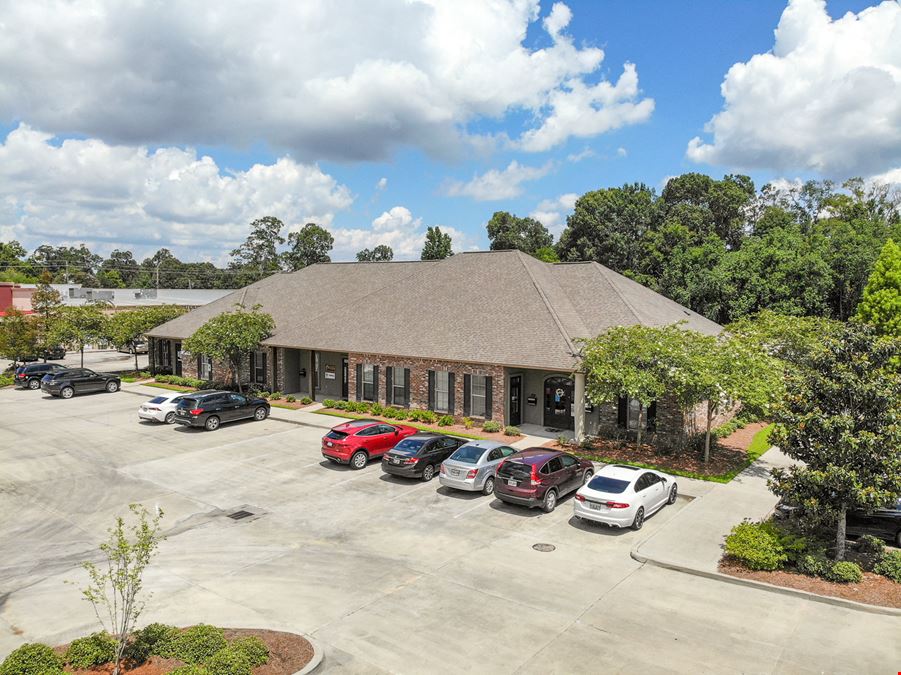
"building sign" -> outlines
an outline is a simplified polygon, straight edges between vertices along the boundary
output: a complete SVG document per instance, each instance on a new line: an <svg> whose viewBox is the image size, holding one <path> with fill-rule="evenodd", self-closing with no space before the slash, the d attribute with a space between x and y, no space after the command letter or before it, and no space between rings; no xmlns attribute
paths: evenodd
<svg viewBox="0 0 901 675"><path fill-rule="evenodd" d="M336 367L332 364L326 364L324 374L325 379L329 379L332 380L336 379Z"/></svg>

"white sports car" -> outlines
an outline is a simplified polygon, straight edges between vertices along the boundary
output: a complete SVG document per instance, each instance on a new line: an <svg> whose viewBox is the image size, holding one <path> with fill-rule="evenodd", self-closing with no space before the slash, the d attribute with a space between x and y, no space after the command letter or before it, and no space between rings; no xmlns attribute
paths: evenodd
<svg viewBox="0 0 901 675"><path fill-rule="evenodd" d="M142 420L148 420L173 424L175 420L175 410L180 399L184 396L184 392L174 392L169 394L157 396L149 400L140 406L138 410L138 417Z"/></svg>
<svg viewBox="0 0 901 675"><path fill-rule="evenodd" d="M577 491L574 501L574 515L579 518L602 523L621 528L630 527L637 530L641 528L645 519L664 506L675 502L678 495L677 483L673 477L658 471L623 465L607 465L598 471L595 476Z"/></svg>

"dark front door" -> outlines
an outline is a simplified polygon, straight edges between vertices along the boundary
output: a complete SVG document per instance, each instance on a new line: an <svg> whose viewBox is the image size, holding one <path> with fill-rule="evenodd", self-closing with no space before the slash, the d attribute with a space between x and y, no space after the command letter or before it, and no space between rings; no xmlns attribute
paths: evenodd
<svg viewBox="0 0 901 675"><path fill-rule="evenodd" d="M510 378L509 393L509 421L510 425L515 426L520 425L522 420L521 407L521 376L514 376Z"/></svg>
<svg viewBox="0 0 901 675"><path fill-rule="evenodd" d="M182 376L182 361L180 355L181 349L182 351L182 346L180 342L174 343L175 357L175 376Z"/></svg>
<svg viewBox="0 0 901 675"><path fill-rule="evenodd" d="M348 399L348 358L342 358L342 381L341 383L342 399Z"/></svg>
<svg viewBox="0 0 901 675"><path fill-rule="evenodd" d="M570 378L562 377L552 377L545 380L544 393L544 426L559 429L573 429L575 424L572 416L573 382Z"/></svg>

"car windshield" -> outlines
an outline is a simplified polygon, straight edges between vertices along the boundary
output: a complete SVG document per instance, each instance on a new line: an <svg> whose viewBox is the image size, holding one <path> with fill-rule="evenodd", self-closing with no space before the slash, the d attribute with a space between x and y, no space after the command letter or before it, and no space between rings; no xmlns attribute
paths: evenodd
<svg viewBox="0 0 901 675"><path fill-rule="evenodd" d="M602 475L598 475L591 479L588 484L588 488L601 492L607 493L618 494L623 493L630 483L629 481L617 479Z"/></svg>
<svg viewBox="0 0 901 675"><path fill-rule="evenodd" d="M163 396L158 396L149 400L148 403L152 403L157 404L163 403L167 401L167 397Z"/></svg>
<svg viewBox="0 0 901 675"><path fill-rule="evenodd" d="M393 448L392 452L396 452L401 454L410 455L416 454L423 445L425 441L407 438L403 440Z"/></svg>
<svg viewBox="0 0 901 675"><path fill-rule="evenodd" d="M451 460L469 464L476 464L485 451L485 449L479 446L473 445L463 445L449 458Z"/></svg>
<svg viewBox="0 0 901 675"><path fill-rule="evenodd" d="M326 438L336 440L340 440L346 438L349 434L338 431L332 430L326 434Z"/></svg>

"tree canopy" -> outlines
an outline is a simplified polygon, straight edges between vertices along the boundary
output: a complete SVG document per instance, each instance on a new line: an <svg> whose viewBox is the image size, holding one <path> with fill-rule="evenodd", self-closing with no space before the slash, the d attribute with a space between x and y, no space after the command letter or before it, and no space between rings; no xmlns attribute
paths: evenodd
<svg viewBox="0 0 901 675"><path fill-rule="evenodd" d="M139 370L136 343L150 330L185 313L186 309L180 306L172 305L158 305L117 312L109 318L108 332L112 342L118 347L129 347L135 355L135 371Z"/></svg>
<svg viewBox="0 0 901 675"><path fill-rule="evenodd" d="M438 260L453 256L452 245L452 240L450 235L441 231L440 227L436 226L431 226L427 228L424 246L421 252L421 260Z"/></svg>
<svg viewBox="0 0 901 675"><path fill-rule="evenodd" d="M366 248L360 251L356 255L357 261L362 262L381 262L393 260L394 255L393 250L389 245L381 244L376 246L372 249Z"/></svg>
<svg viewBox="0 0 901 675"><path fill-rule="evenodd" d="M109 321L99 305L92 304L87 305L63 307L60 312L51 329L49 339L53 344L72 345L80 352L82 368L84 364L84 347L89 344L109 338Z"/></svg>
<svg viewBox="0 0 901 675"><path fill-rule="evenodd" d="M883 247L863 292L863 296L857 311L857 317L873 326L879 334L901 338L901 248L890 238Z"/></svg>
<svg viewBox="0 0 901 675"><path fill-rule="evenodd" d="M516 249L532 254L541 249L545 249L553 244L553 238L544 225L532 217L521 218L504 211L498 211L493 214L487 225L487 231L491 250L509 250Z"/></svg>
<svg viewBox="0 0 901 675"><path fill-rule="evenodd" d="M308 223L298 232L291 232L288 236L289 249L282 255L287 270L295 271L314 264L331 262L330 253L334 244L334 238L328 231L314 223Z"/></svg>

